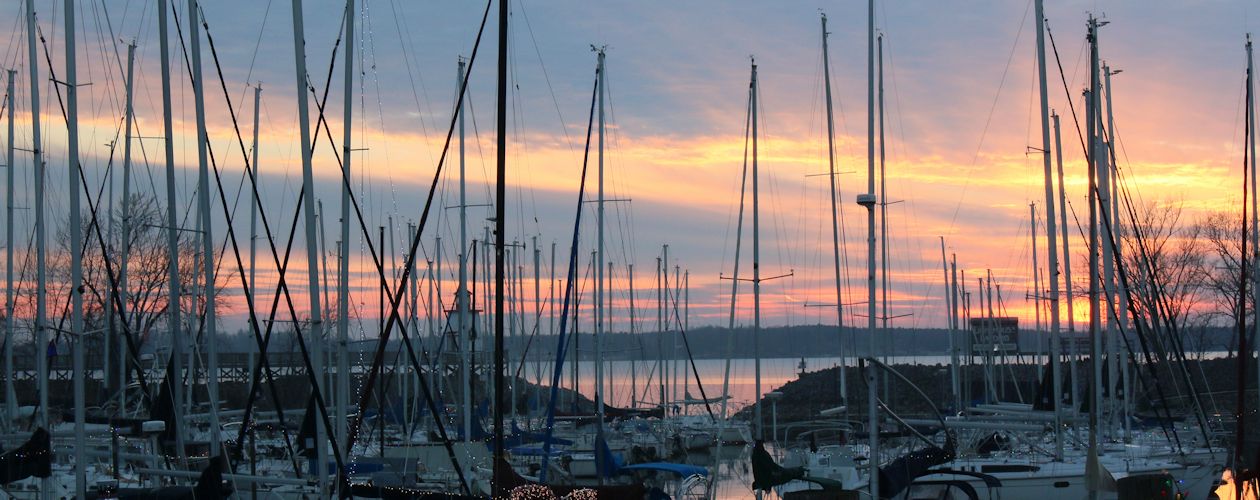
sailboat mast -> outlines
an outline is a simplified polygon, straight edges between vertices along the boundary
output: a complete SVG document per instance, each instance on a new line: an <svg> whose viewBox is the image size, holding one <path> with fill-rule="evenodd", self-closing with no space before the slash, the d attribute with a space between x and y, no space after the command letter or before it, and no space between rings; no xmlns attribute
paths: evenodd
<svg viewBox="0 0 1260 500"><path fill-rule="evenodd" d="M351 204L349 189L352 169L352 143L354 64L354 30L356 14L355 0L346 0L345 35L343 86L343 118L342 157L341 207L339 252L337 306L337 374L335 395L336 441L343 448L349 441L347 422L348 407L350 398L349 319L349 264L350 216ZM348 456L350 449L345 449L341 451ZM313 196L314 192L308 192L306 196Z"/></svg>
<svg viewBox="0 0 1260 500"><path fill-rule="evenodd" d="M73 375L75 463L75 480L77 496L85 499L87 491L86 429L84 420L86 416L84 346L83 328L82 265L83 256L80 187L78 176L79 163L77 77L75 12L75 0L66 0L64 4L64 19L66 70L65 76L68 138L67 151L67 167L68 171L71 272L70 294L71 298L71 331Z"/></svg>
<svg viewBox="0 0 1260 500"><path fill-rule="evenodd" d="M118 278L118 292L124 308L128 302L128 275L131 238L131 216L132 204L130 200L131 164L131 132L134 119L133 96L134 78L135 44L131 42L128 46L127 70L125 90L125 115L124 136L122 213L121 262ZM118 340L118 408L125 413L126 405L126 365L127 353L126 342L122 336ZM129 328L124 322L124 332ZM113 324L112 317L109 323Z"/></svg>
<svg viewBox="0 0 1260 500"><path fill-rule="evenodd" d="M534 306L534 332L541 332L541 326L543 302L541 298L541 250L538 246L538 235L531 236L531 246L533 250L534 292L533 298ZM542 371L543 357L539 356L538 361L534 363L535 367L536 381L536 393L538 396L538 401L541 402L542 378Z"/></svg>
<svg viewBox="0 0 1260 500"><path fill-rule="evenodd" d="M732 333L728 340L726 357L723 374L723 385L721 407L721 415L725 422L728 408L727 402L730 384L731 361L734 339L733 334L735 327L738 293L740 256L742 247L742 233L744 226L744 208L747 179L747 169L748 163L747 152L748 128L751 122L751 93L750 93L746 113L744 164L741 174L741 182L733 264L733 273L731 279L730 306L729 312L728 331Z"/></svg>
<svg viewBox="0 0 1260 500"><path fill-rule="evenodd" d="M672 336L675 349L679 344L679 337L686 334L681 320L679 303L682 297L683 281L680 272L680 266L675 263L674 268L675 283L674 288L673 303L668 312L673 312L673 325L678 326ZM689 378L686 371L687 359L682 359L676 356L672 371L675 387L681 379L683 391L677 396L686 401L687 395ZM685 401L681 408L684 414L688 412L689 406Z"/></svg>
<svg viewBox="0 0 1260 500"><path fill-rule="evenodd" d="M1060 116L1052 111L1051 115L1053 123L1055 156L1058 181L1058 194L1059 220L1062 239L1064 288L1066 292L1067 320L1067 328L1070 338L1068 353L1069 369L1068 381L1070 385L1069 391L1071 395L1073 417L1077 414L1077 404L1080 400L1077 379L1078 342L1075 332L1074 299L1074 292L1072 284L1070 242L1068 235L1066 194L1065 187L1060 128ZM1074 437L1079 441L1079 426L1073 426Z"/></svg>
<svg viewBox="0 0 1260 500"><path fill-rule="evenodd" d="M835 133L832 93L830 80L827 21L826 14L821 14L821 23L824 81L827 115L828 141L828 156L833 245L834 275L836 294L837 332L840 347L839 352L840 361L838 370L840 379L840 406L847 406L847 388L846 373L847 361L843 337L844 324L839 237L839 212L837 198L838 193L837 184Z"/></svg>
<svg viewBox="0 0 1260 500"><path fill-rule="evenodd" d="M5 432L9 432L13 419L17 413L17 404L13 381L13 370L14 314L16 301L13 291L14 234L15 152L14 142L15 138L15 90L16 70L7 70L8 82L6 97L6 105L8 113L6 155L7 182L6 187L6 291L5 318L4 367L6 375L5 380L5 393L6 409L3 427Z"/></svg>
<svg viewBox="0 0 1260 500"><path fill-rule="evenodd" d="M967 287L966 271L963 269L959 273L955 282L955 288L959 290L962 303L961 315L958 318L967 333L963 334L969 340L968 345L974 345L975 333L971 327L972 315L972 296ZM966 398L968 401L973 400L972 396L972 378L967 372L963 372L963 384L966 389ZM970 349L965 355L969 365L975 365L975 360L974 349ZM956 264L956 254L954 260L954 269L957 269ZM987 396L987 387L984 392ZM987 371L985 379L987 381Z"/></svg>
<svg viewBox="0 0 1260 500"><path fill-rule="evenodd" d="M1249 145L1251 162L1250 166L1251 210L1252 214L1251 227L1251 240L1253 252L1252 291L1253 303L1260 304L1260 273L1255 272L1256 264L1260 264L1260 215L1257 202L1256 157L1256 113L1253 53L1253 49L1249 33L1247 39L1248 73L1249 94L1251 98L1247 108L1249 128L1252 132L1249 137ZM1260 320L1254 320L1253 325L1253 338L1260 338L1255 332L1260 332ZM1260 371L1257 371L1257 387L1260 387ZM1256 350L1260 355L1260 342L1257 342Z"/></svg>
<svg viewBox="0 0 1260 500"><path fill-rule="evenodd" d="M504 446L504 410L503 406L504 362L504 263L506 183L506 149L507 145L506 126L507 81L509 77L507 68L508 46L508 1L499 0L499 19L496 104L496 137L497 141L496 156L495 228L494 325L494 431L493 498L506 497L506 488L498 478L503 477L501 468L506 461Z"/></svg>
<svg viewBox="0 0 1260 500"><path fill-rule="evenodd" d="M401 271L397 263L398 248L395 242L395 229L393 215L387 215L388 246L385 245L385 239L381 243L381 259L383 267L386 253L388 253L390 260L390 276L391 280L389 283L391 287ZM404 377L399 386L399 397L405 409L406 393L406 382L412 377ZM403 356L407 348L407 342L401 342L396 355ZM407 295L403 289L398 289L398 297L400 304ZM407 327L401 315L399 322L403 328ZM319 225L322 234L323 223L321 218ZM386 321L386 314L382 313L382 322ZM382 304L388 304L386 300L382 300ZM383 423L380 428L384 429ZM382 292L386 289L382 287Z"/></svg>
<svg viewBox="0 0 1260 500"><path fill-rule="evenodd" d="M1110 388L1103 389L1109 396L1105 406L1107 424L1105 428L1106 436L1110 436L1114 432L1116 399L1113 394L1112 388L1118 380L1117 366L1114 362L1119 348L1115 319L1109 312L1115 299L1114 258L1113 246L1109 244L1114 234L1111 205L1111 158L1107 151L1111 145L1106 136L1110 130L1109 123L1104 129L1101 121L1105 104L1103 90L1107 88L1104 81L1100 91L1094 94L1095 100L1095 114L1099 115L1096 127L1099 151L1095 157L1097 161L1097 183L1100 223L1100 231L1106 231L1105 235L1100 235L1104 242L1101 247L1102 260L1103 300L1107 307L1104 311L1101 320L1105 322L1105 329L1103 361L1108 374L1107 383ZM1104 78L1109 71L1109 67L1104 64L1101 68L1100 78Z"/></svg>
<svg viewBox="0 0 1260 500"><path fill-rule="evenodd" d="M468 287L467 260L468 256L465 150L465 130L464 101L457 96L459 139L458 143L459 155L459 220L460 248L458 253L459 263L459 281L456 300L458 314L459 342L461 359L460 368L460 391L463 401L463 435L466 441L471 439L472 425L471 356L471 342L470 333L471 321L469 307L470 297ZM465 62L461 56L457 64L457 92L462 92L465 76ZM435 310L430 314L439 314Z"/></svg>
<svg viewBox="0 0 1260 500"><path fill-rule="evenodd" d="M1054 184L1051 159L1048 91L1045 46L1045 17L1043 0L1036 0L1035 4L1037 31L1038 82L1039 88L1041 131L1041 148L1044 170L1045 198L1045 214L1047 242L1047 279L1049 283L1049 313L1051 369L1053 380L1053 407L1056 421L1055 446L1055 460L1063 460L1064 446L1062 435L1062 381L1060 364L1062 344L1060 338L1059 270L1055 209ZM1056 150L1058 150L1058 115L1054 119ZM1071 315L1071 302L1069 297L1069 319ZM1066 259L1066 236L1065 232L1064 250ZM1060 200L1064 196L1060 186ZM1067 288L1071 294L1070 279ZM1036 293L1042 294L1039 286ZM1060 177L1062 172L1060 159Z"/></svg>
<svg viewBox="0 0 1260 500"><path fill-rule="evenodd" d="M676 351L680 345L679 341L682 334L681 322L679 316L679 303L681 299L681 289L682 283L681 276L679 271L680 267L675 259L674 270L674 282L672 298L672 304L670 300L670 294L668 288L666 293L667 301L667 323L676 327L671 329L671 345ZM683 367L687 361L681 357L675 355L671 365L671 383L674 387L673 392L675 400L685 400L686 384L687 378ZM685 402L680 408L683 413L687 412L688 408ZM683 383L683 392L679 393L678 389L680 379ZM669 318L672 313L672 320Z"/></svg>
<svg viewBox="0 0 1260 500"><path fill-rule="evenodd" d="M39 67L36 38L36 22L33 0L26 0L27 22L27 36L29 76L31 103L32 142L33 164L35 172L35 220L37 273L35 330L37 375L39 379L36 425L45 429L49 427L48 408L48 359L44 352L48 344L48 333L46 328L47 286L45 205L45 181L46 175L42 149L40 118ZM50 491L52 482L45 477L41 482L41 491Z"/></svg>
<svg viewBox="0 0 1260 500"><path fill-rule="evenodd" d="M959 337L958 333L961 329L959 276L956 259L956 254L951 254L950 271L950 282L949 286L951 295L950 307L951 325L951 374L953 394L955 395L955 410L962 410L963 394L962 390L963 384L959 374L960 361L958 343Z"/></svg>
<svg viewBox="0 0 1260 500"><path fill-rule="evenodd" d="M986 304L987 306L988 318L995 318L994 306L993 289L993 274L990 269L986 268L985 291L987 294ZM999 292L999 300L1000 298L1000 290ZM1000 305L999 307L999 314L1000 312Z"/></svg>
<svg viewBox="0 0 1260 500"><path fill-rule="evenodd" d="M482 332L488 332L493 336L493 300L492 296L493 290L493 274L491 269L493 242L490 236L490 225L484 225L481 243L481 262L483 271L482 276L482 294L483 312L481 316ZM475 375L476 369L475 349L472 349L473 355L473 362L470 369ZM487 398L491 395L487 392ZM473 274L475 281L475 270Z"/></svg>
<svg viewBox="0 0 1260 500"><path fill-rule="evenodd" d="M168 260L168 305L167 310L171 339L171 353L170 363L172 374L167 374L170 391L170 402L173 409L172 422L175 428L171 430L175 440L175 452L179 463L183 464L187 460L182 427L184 393L183 382L183 335L181 331L181 296L182 284L179 273L179 231L177 213L174 148L174 141L164 140L164 148L166 177L165 188L167 197L166 210L166 224ZM168 25L169 0L158 0L158 9L164 137L173 138L172 101ZM38 118L35 122L35 135L38 145ZM37 197L42 198L42 189L37 182Z"/></svg>
<svg viewBox="0 0 1260 500"><path fill-rule="evenodd" d="M1106 94L1107 132L1107 147L1104 152L1108 160L1108 172L1109 176L1108 193L1110 201L1108 212L1108 229L1112 235L1111 240L1117 242L1114 246L1108 243L1114 272L1108 275L1113 282L1110 297L1119 313L1114 316L1115 325L1110 328L1113 333L1111 340L1112 349L1111 374L1120 378L1112 378L1110 384L1114 387L1118 380L1121 384L1122 394L1127 395L1129 391L1129 372L1126 368L1128 356L1125 344L1121 342L1128 326L1127 297L1124 280L1120 279L1119 268L1123 263L1123 235L1119 204L1120 199L1118 166L1115 151L1115 141L1114 118L1112 105L1113 89L1110 77L1121 72L1104 65L1104 73ZM1120 406L1113 418L1120 416L1127 417L1131 397L1113 398L1114 403ZM1130 432L1131 428L1127 418L1121 418L1126 437Z"/></svg>
<svg viewBox="0 0 1260 500"><path fill-rule="evenodd" d="M614 386L614 372L612 368L611 360L601 362L606 365L607 373L601 386L601 400L615 401ZM613 310L613 298L612 293L606 291L605 296L605 318L606 322L604 332L609 332L613 331L613 322L612 318ZM610 285L613 279L613 261L606 262L607 273L606 278Z"/></svg>
<svg viewBox="0 0 1260 500"><path fill-rule="evenodd" d="M386 305L385 292L391 285L382 271L377 275L381 277L377 286L377 293L378 338L384 338L387 331L392 332L392 323L390 330L386 329L386 315L385 311ZM388 247L385 241L385 226L378 226L377 246L380 250L379 257L381 265L378 269L384 269L384 261ZM378 387L376 396L378 407L378 414L384 415L384 408L386 404L387 387L383 384ZM383 457L385 444L385 422L382 417L377 423L380 450L379 454ZM395 352L395 356L401 357L401 347ZM377 376L383 376L383 369L378 369ZM323 448L322 442L316 441L319 448ZM368 436L372 436L369 431Z"/></svg>
<svg viewBox="0 0 1260 500"><path fill-rule="evenodd" d="M877 201L875 191L875 101L875 69L874 0L868 0L868 143L868 161L867 192L859 195L856 201L867 209L868 285L867 315L869 339L868 356L872 357L876 356L876 305L875 282L876 252L875 225L875 212L874 207ZM868 430L870 450L868 462L869 466L869 485L871 498L878 498L878 413L876 388L877 380L875 367L869 364L866 371L867 390Z"/></svg>
<svg viewBox="0 0 1260 500"><path fill-rule="evenodd" d="M660 397L659 396L662 412L662 418L668 415L668 403L666 397L666 391L664 345L664 334L662 292L663 291L662 276L662 258L658 256L656 273L657 289L657 350L658 358L657 363L658 381Z"/></svg>
<svg viewBox="0 0 1260 500"><path fill-rule="evenodd" d="M962 411L961 400L959 389L957 349L955 345L956 323L954 319L954 303L957 299L951 297L949 262L946 256L944 236L940 236L940 241L946 310L949 336L949 348L951 357L950 372L952 393L954 397L954 411Z"/></svg>
<svg viewBox="0 0 1260 500"><path fill-rule="evenodd" d="M1255 187L1254 168L1255 162L1254 151L1254 98L1253 75L1251 60L1252 44L1248 33L1246 46L1248 57L1247 84L1246 91L1248 112L1246 131L1245 158L1249 160L1250 165L1244 164L1243 169L1244 180L1243 184L1242 231L1240 258L1240 276L1237 312L1238 332L1237 383L1235 419L1235 444L1232 459L1235 478L1233 495L1237 498L1244 498L1243 491L1251 489L1254 479L1244 482L1243 465L1247 461L1245 449L1248 441L1246 419L1246 373L1250 356L1244 316L1246 307L1245 300L1248 276L1247 245L1247 210L1245 204L1250 193L1254 206ZM1251 193L1248 192L1247 177L1251 173Z"/></svg>
<svg viewBox="0 0 1260 500"><path fill-rule="evenodd" d="M256 273L257 227L257 216L261 203L261 199L256 198L250 201L250 224L249 289L250 297L256 300L257 294ZM259 129L260 113L261 82L254 87L254 111L250 166L250 179L252 184L257 186Z"/></svg>
<svg viewBox="0 0 1260 500"><path fill-rule="evenodd" d="M673 365L676 360L676 354L677 342L673 335L670 321L669 296L669 263L668 244L663 244L662 249L662 294L660 307L663 314L662 335L668 332L670 358L662 364L662 381L667 387L666 394L671 405L677 399L676 388L673 375Z"/></svg>
<svg viewBox="0 0 1260 500"><path fill-rule="evenodd" d="M194 96L196 120L199 175L198 192L199 219L202 226L202 266L205 303L204 332L203 336L207 349L207 383L210 420L210 435L209 452L212 457L219 455L222 441L218 415L218 352L216 306L214 241L210 208L210 191L207 130L205 117L204 84L202 73L198 7L197 0L188 0L187 14L194 81ZM313 253L308 256L312 270L317 269L317 258ZM312 303L316 305L319 299L317 289L311 296ZM308 217L314 217L313 204L307 204ZM313 199L313 192L308 187L308 200ZM313 231L308 231L308 238L313 238ZM314 239L309 242L313 251ZM311 281L316 281L313 273Z"/></svg>
<svg viewBox="0 0 1260 500"><path fill-rule="evenodd" d="M752 199L753 203L752 220L753 241L752 246L753 260L752 264L753 276L752 280L754 302L753 351L755 361L755 380L754 397L757 402L755 406L755 438L760 441L764 439L761 380L760 345L761 312L760 307L760 277L759 212L758 151L758 93L757 66L754 59L751 65L750 93L751 97L752 177Z"/></svg>
<svg viewBox="0 0 1260 500"><path fill-rule="evenodd" d="M877 52L877 100L879 192L878 196L879 216L879 257L881 278L880 289L880 319L882 335L889 336L888 325L889 320L888 303L889 271L888 260L887 210L888 202L886 188L884 109L883 56L883 33L878 33L876 42ZM884 362L889 363L888 355L890 350L895 350L895 344L889 344L889 349L885 349L883 353ZM885 395L887 398L887 387L885 387Z"/></svg>
<svg viewBox="0 0 1260 500"><path fill-rule="evenodd" d="M427 331L430 336L436 338L440 333L437 328L437 319L439 315L436 304L437 298L434 289L434 269L432 260L426 259L426 264L427 304L427 312L426 316L427 324ZM463 439L468 439L466 433Z"/></svg>
<svg viewBox="0 0 1260 500"><path fill-rule="evenodd" d="M1038 341L1037 356L1041 355L1040 346L1040 336L1042 331L1041 304L1041 276L1037 248L1037 223L1035 202L1029 202L1030 218L1030 227L1033 281L1032 293L1027 295L1033 299L1033 304L1035 323L1035 329ZM1033 361L1037 361L1036 356Z"/></svg>
<svg viewBox="0 0 1260 500"><path fill-rule="evenodd" d="M629 307L629 326L628 331L632 337L636 334L635 325L636 318L635 305L634 272L634 263L627 263L627 270ZM630 397L630 408L637 408L637 384L635 368L636 364L639 360L631 358L630 363L631 374Z"/></svg>
<svg viewBox="0 0 1260 500"><path fill-rule="evenodd" d="M518 311L516 298L519 290L516 286L515 269L516 271L517 243L514 239L511 244L507 244L505 256L506 268L505 272L506 304L507 341L515 342L517 335L517 315ZM509 385L509 403L506 409L508 420L515 420L516 415L517 385L514 373L508 364L508 371L505 375ZM440 286L440 263L439 267L439 279L438 283ZM510 358L509 354L505 351L504 356Z"/></svg>
<svg viewBox="0 0 1260 500"><path fill-rule="evenodd" d="M317 222L318 232L317 247L319 248L321 281L325 284L329 282L327 256L328 258L325 224L326 218L323 207L323 200L317 200ZM332 304L328 295L329 287L325 285L322 298L322 311L331 311ZM327 387L337 388L336 374L327 372L320 375L326 379ZM336 350L330 349L326 356L327 366L334 366L337 362L335 358Z"/></svg>
<svg viewBox="0 0 1260 500"><path fill-rule="evenodd" d="M554 300L556 279L555 278L556 261L555 257L556 244L554 240L550 245L549 276L549 292L547 301L549 318L549 327L548 334L555 335L555 313Z"/></svg>
<svg viewBox="0 0 1260 500"><path fill-rule="evenodd" d="M597 254L595 262L596 284L594 303L595 377L595 387L594 396L599 425L603 426L604 412L604 375L603 358L604 308L603 299L605 292L605 272L603 267L605 238L604 230L605 202L604 186L605 182L604 174L605 124L605 77L604 73L605 53L604 48L597 48L598 124L599 137L598 146L597 241Z"/></svg>
<svg viewBox="0 0 1260 500"><path fill-rule="evenodd" d="M556 246L555 240L550 244L549 277L549 290L547 304L549 319L549 335L555 335L555 292L556 278L555 280ZM554 366L554 363L551 369L563 373L563 366ZM559 377L555 377L554 381L559 384ZM549 401L548 404L557 404L560 402L553 402Z"/></svg>
<svg viewBox="0 0 1260 500"><path fill-rule="evenodd" d="M423 336L420 329L419 316L422 303L419 296L420 278L418 260L407 254L404 258L404 265L409 262L410 266L409 271L413 278L408 280L410 313L407 324L418 340L408 349L410 357L420 355L416 351L417 344L423 345ZM410 394L414 405L422 401L421 396L422 387L418 382L423 370L413 369L413 375L416 379L410 385ZM407 222L407 241L414 241L419 230L414 222ZM413 429L413 412L407 412L407 429ZM430 377L428 381L432 381L435 377Z"/></svg>
<svg viewBox="0 0 1260 500"><path fill-rule="evenodd" d="M683 311L682 328L684 333L690 331L689 326L689 293L690 289L689 284L689 269L683 272ZM697 383L698 389L699 391L700 381L698 378ZM686 371L686 367L684 365L684 372ZM688 379L687 378L684 374L684 379Z"/></svg>
<svg viewBox="0 0 1260 500"><path fill-rule="evenodd" d="M1000 367L995 366L995 355L992 350L986 350L985 356L987 376L991 392L991 403L999 402L1006 391L1002 378L1003 373ZM986 277L981 279L980 288L982 312L987 305L987 321L990 326L996 324L994 310L993 287L993 278L991 269L986 269ZM991 337L985 340L991 343L995 340ZM1002 392L997 391L999 386Z"/></svg>
<svg viewBox="0 0 1260 500"><path fill-rule="evenodd" d="M309 314L310 322L308 334L312 370L318 374L324 373L322 322L318 261L318 251L316 246L315 199L316 193L313 178L312 156L310 136L309 105L306 93L307 76L304 43L304 20L301 0L293 0L292 11L295 58L295 84L300 134L303 187L306 194L303 199L308 278ZM328 430L322 425L315 425L315 445L318 468L316 473L321 493L327 491L327 439L325 434ZM323 375L316 377L317 383L313 390L324 394Z"/></svg>
<svg viewBox="0 0 1260 500"><path fill-rule="evenodd" d="M645 352L640 341L638 354L636 358L631 358L629 365L630 371L630 397L629 408L638 409L638 404L642 397L646 396L646 392L641 396L638 391L637 386L637 365L644 360L639 358L645 357ZM633 268L633 264L628 264L627 274L629 283L628 290L630 305L629 310L630 314L629 331L631 335L636 334L634 304Z"/></svg>
<svg viewBox="0 0 1260 500"><path fill-rule="evenodd" d="M527 305L525 278L525 266L521 263L525 258L523 254L528 246L522 242L521 246L516 255L517 270L516 277L516 299L520 332L520 337L526 336L527 328L527 320L529 316L526 309ZM524 343L519 344L522 348L522 354L521 361L514 373L522 374L517 377L518 381L523 383L528 381L528 373L525 369L528 353L524 348ZM526 416L528 416L528 407L527 412ZM523 340L518 338L518 341Z"/></svg>
<svg viewBox="0 0 1260 500"><path fill-rule="evenodd" d="M254 196L250 202L250 231L249 254L249 274L248 283L250 300L257 300L256 266L257 250L257 217L261 202L260 197ZM251 183L256 191L258 184L258 151L259 135L261 83L257 83L254 89L254 109L251 152L249 174ZM256 473L256 454L251 454L251 474ZM251 429L250 439L251 447L254 442L255 435ZM252 425L249 421L244 425ZM256 310L257 303L254 304ZM252 359L250 365L253 365Z"/></svg>
<svg viewBox="0 0 1260 500"><path fill-rule="evenodd" d="M1088 21L1088 31L1087 40L1090 45L1090 86L1085 95L1086 105L1086 115L1088 170L1089 236L1089 324L1091 367L1093 375L1090 396L1088 450L1090 461L1096 461L1099 454L1099 416L1102 402L1100 385L1102 373L1102 367L1099 357L1102 350L1099 300L1098 249L1099 242L1098 229L1097 160L1097 139L1096 134L1097 118L1096 103L1099 80L1097 70L1098 54L1096 40L1098 23L1091 15ZM1098 499L1097 488L1090 488L1090 500Z"/></svg>

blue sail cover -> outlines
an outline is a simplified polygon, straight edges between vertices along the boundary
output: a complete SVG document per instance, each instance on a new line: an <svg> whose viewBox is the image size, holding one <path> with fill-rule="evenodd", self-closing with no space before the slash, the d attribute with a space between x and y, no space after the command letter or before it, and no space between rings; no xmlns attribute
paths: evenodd
<svg viewBox="0 0 1260 500"><path fill-rule="evenodd" d="M544 451L542 447L524 445L526 446L520 446L514 447L509 450L513 456L526 457L524 456L539 457L544 456ZM555 455L554 451L552 454Z"/></svg>
<svg viewBox="0 0 1260 500"><path fill-rule="evenodd" d="M708 477L708 470L702 467L684 464L665 462L652 462L650 463L643 463L624 466L620 468L620 472L635 471L644 471L667 472L675 474L681 477L687 477L695 475Z"/></svg>
<svg viewBox="0 0 1260 500"><path fill-rule="evenodd" d="M596 447L595 451L597 474L606 478L610 478L617 474L622 467L624 461L617 455L612 452L603 436L602 429L597 430Z"/></svg>
<svg viewBox="0 0 1260 500"><path fill-rule="evenodd" d="M551 378L550 395L548 402L545 431L548 439L543 444L545 462L550 454L554 425L559 386L567 350L566 335L568 324L570 302L575 289L577 278L577 255L581 224L581 219L589 159L592 129L599 80L598 76L592 87L592 96L587 129L585 150L579 186L574 225L570 248L569 261L565 283L560 320L560 327L557 338L556 360ZM540 473L541 484L546 484L548 467L543 466ZM575 389L574 403L576 407L577 393Z"/></svg>

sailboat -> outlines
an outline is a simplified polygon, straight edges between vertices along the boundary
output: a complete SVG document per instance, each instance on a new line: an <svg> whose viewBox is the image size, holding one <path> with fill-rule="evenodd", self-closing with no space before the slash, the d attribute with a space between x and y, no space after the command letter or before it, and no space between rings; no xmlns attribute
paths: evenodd
<svg viewBox="0 0 1260 500"><path fill-rule="evenodd" d="M854 491L869 485L868 474L863 474L864 468L855 460L853 449L847 446L834 446L823 449L814 449L791 456L788 469L776 464L765 448L764 420L761 411L762 403L760 381L760 357L756 361L756 392L758 399L754 408L753 436L755 442L752 454L753 488L759 491L774 488L780 496L790 495L797 491L814 489ZM760 274L759 229L758 134L758 89L757 66L754 60L752 64L749 91L749 117L751 136L751 164L753 246L753 276L754 340L760 328L760 285L763 280ZM822 16L822 22L824 50L826 46L826 17Z"/></svg>
<svg viewBox="0 0 1260 500"><path fill-rule="evenodd" d="M765 485L774 487L780 496L816 489L856 491L865 488L876 491L878 479L875 471L879 464L877 447L878 432L868 432L871 440L867 446L849 442L819 446L812 442L809 448L788 449L783 465L796 472L773 481L762 481ZM869 355L875 355L875 246L874 185L875 161L874 151L875 131L875 57L874 4L872 0L868 4L869 16L868 34L870 38L868 120L868 193L858 196L858 203L866 207L868 214L869 273L868 288L868 305L870 344ZM827 21L824 13L821 17L821 35L828 130L828 158L836 296L837 328L843 332L844 317L841 287L840 249L835 162L836 158L834 121L832 107ZM842 353L840 371L841 406L823 413L832 414L847 411L848 400L845 359ZM877 429L877 414L875 408L874 378L868 373L867 380L871 409L867 421L867 429ZM765 465L768 455L754 461L754 472L761 461L762 476L777 468ZM849 434L861 424L841 422L842 433ZM765 450L754 450L754 456L763 454ZM882 99L879 117L882 124Z"/></svg>
<svg viewBox="0 0 1260 500"><path fill-rule="evenodd" d="M924 494L943 498L963 498L995 492L1008 499L1041 499L1049 495L1071 498L1170 498L1177 493L1189 498L1204 498L1215 477L1211 451L1200 453L1190 450L1170 454L1165 446L1134 444L1107 445L1098 439L1106 424L1102 419L1101 358L1100 301L1098 295L1099 275L1111 276L1110 272L1099 272L1098 259L1099 251L1098 208L1110 209L1098 193L1108 194L1108 156L1101 146L1111 144L1096 134L1099 110L1097 29L1101 24L1091 16L1088 23L1091 54L1091 87L1086 96L1087 127L1089 131L1090 215L1091 364L1095 373L1088 427L1089 443L1085 450L1065 448L1061 378L1058 363L1060 356L1055 202L1050 152L1050 129L1045 68L1044 19L1042 0L1035 0L1041 105L1042 147L1045 175L1049 295L1052 356L1052 413L1021 410L1012 413L1052 424L1047 432L1024 428L1023 434L1034 441L960 457L915 480L900 498L917 498ZM959 419L946 424L981 429L1006 429L1011 436L1022 434L1014 425L988 424L984 421ZM948 489L950 482L967 484L966 488ZM1052 454L1038 451L1043 444L1053 447ZM1120 493L1148 492L1149 496L1125 496ZM1110 292L1104 302L1112 300Z"/></svg>

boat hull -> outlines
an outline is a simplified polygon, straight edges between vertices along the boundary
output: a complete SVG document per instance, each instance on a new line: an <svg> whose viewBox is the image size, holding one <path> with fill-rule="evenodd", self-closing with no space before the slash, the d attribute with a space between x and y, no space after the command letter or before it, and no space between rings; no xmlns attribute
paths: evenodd
<svg viewBox="0 0 1260 500"><path fill-rule="evenodd" d="M1020 473L988 473L1001 482L1001 486L991 489L980 479L970 476L954 474L932 474L918 478L915 482L920 483L947 481L967 482L979 493L981 498L1001 498L1005 500L1045 500L1049 498L1064 499L1086 498L1090 494L1083 467L1064 466L1063 470L1045 469L1036 472ZM1173 468L1151 467L1135 468L1128 471L1114 473L1117 478L1140 474L1168 472L1174 478L1177 490L1192 500L1206 499L1219 474L1219 468L1206 465L1190 465ZM1101 491L1098 497L1103 500L1111 500L1119 498L1115 491ZM912 486L897 498L916 498L911 493L916 489Z"/></svg>

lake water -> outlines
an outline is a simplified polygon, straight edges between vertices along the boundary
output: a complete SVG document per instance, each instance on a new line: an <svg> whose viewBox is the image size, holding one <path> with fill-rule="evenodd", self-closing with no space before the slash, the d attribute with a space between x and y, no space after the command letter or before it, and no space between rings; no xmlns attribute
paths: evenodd
<svg viewBox="0 0 1260 500"><path fill-rule="evenodd" d="M605 401L614 406L628 407L632 404L631 387L635 388L634 402L646 401L653 404L659 401L660 379L657 360L618 360L605 362L605 376L611 386ZM723 359L699 359L694 361L694 370L687 360L666 360L668 380L672 381L672 389L667 388L671 401L681 401L688 392L694 398L701 398L694 373L698 373L707 397L715 398L721 395L727 361ZM761 360L761 393L770 392L797 378L803 362L805 371L815 371L839 366L841 359L837 357L814 357L810 358L770 358ZM730 361L729 390L732 413L756 400L756 362L752 359L734 359ZM890 356L885 362L894 365L949 365L950 355ZM552 362L527 362L522 374L532 382L542 379L544 385L550 385ZM582 361L578 365L580 391L588 397L592 394L595 383L594 362ZM567 363L560 383L565 388L572 388L572 363ZM1034 361L1033 357L1025 355L1018 360L1007 358L1010 363L1044 363L1044 358ZM1226 352L1207 352L1203 357L1209 359L1227 356ZM849 357L848 366L855 366L856 361Z"/></svg>
<svg viewBox="0 0 1260 500"><path fill-rule="evenodd" d="M608 403L615 406L630 406L632 402L631 388L634 388L633 402L645 401L653 403L659 402L660 378L657 360L619 360L605 362L605 377L612 386L606 397ZM695 373L699 373L706 397L715 398L721 395L728 361L721 359L701 359L694 362L694 369L687 360L666 360L667 392L674 395L669 398L675 401L682 400L688 392L695 399L700 397L700 391L697 387ZM815 358L776 358L762 359L760 363L762 393L770 392L790 381L797 379L803 362L805 371L815 371L839 366L841 359L837 357L819 357ZM752 359L734 359L730 361L729 390L732 413L756 400L756 362ZM582 361L578 367L580 392L590 397L595 385L594 361ZM949 355L893 357L888 360L893 364L937 365L949 363ZM549 385L552 363L529 362L521 374L534 383L540 374L545 384ZM565 389L572 386L572 363L567 363L561 381ZM854 366L855 361L850 357L848 366Z"/></svg>

